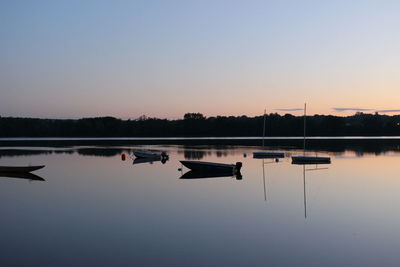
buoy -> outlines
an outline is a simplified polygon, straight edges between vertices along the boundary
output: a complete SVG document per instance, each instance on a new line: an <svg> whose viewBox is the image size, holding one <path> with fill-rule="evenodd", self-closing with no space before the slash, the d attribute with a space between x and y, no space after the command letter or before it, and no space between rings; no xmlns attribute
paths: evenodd
<svg viewBox="0 0 400 267"><path fill-rule="evenodd" d="M125 153L122 153L121 157L122 161L125 161L126 160L126 156Z"/></svg>

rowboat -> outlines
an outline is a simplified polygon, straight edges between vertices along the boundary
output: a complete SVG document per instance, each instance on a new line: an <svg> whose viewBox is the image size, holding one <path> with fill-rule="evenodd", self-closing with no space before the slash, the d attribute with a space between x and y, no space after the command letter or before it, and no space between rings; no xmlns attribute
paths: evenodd
<svg viewBox="0 0 400 267"><path fill-rule="evenodd" d="M242 168L242 163L238 161L235 165L233 164L216 163L212 162L194 161L180 161L184 166L192 170L192 171L201 172L205 172L203 173L210 172L231 173L232 175L240 172L241 166Z"/></svg>
<svg viewBox="0 0 400 267"><path fill-rule="evenodd" d="M45 167L45 165L42 165L38 166L0 166L0 173L28 173Z"/></svg>
<svg viewBox="0 0 400 267"><path fill-rule="evenodd" d="M168 158L168 155L164 152L157 152L139 151L134 151L133 154L138 158L151 158L155 159Z"/></svg>

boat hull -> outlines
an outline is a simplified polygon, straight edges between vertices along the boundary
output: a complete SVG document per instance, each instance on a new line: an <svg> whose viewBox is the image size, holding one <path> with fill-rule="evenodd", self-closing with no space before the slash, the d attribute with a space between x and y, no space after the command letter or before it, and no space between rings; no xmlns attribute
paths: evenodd
<svg viewBox="0 0 400 267"><path fill-rule="evenodd" d="M253 158L284 158L285 156L286 155L282 152L253 152Z"/></svg>
<svg viewBox="0 0 400 267"><path fill-rule="evenodd" d="M234 176L231 171L229 172L198 172L191 170L181 176L180 179L193 179L212 178L232 177Z"/></svg>
<svg viewBox="0 0 400 267"><path fill-rule="evenodd" d="M194 171L199 172L203 172L203 173L207 172L211 172L218 173L218 172L223 173L229 173L233 174L240 171L240 168L235 165L231 164L215 163L211 162L193 161L180 161L184 166Z"/></svg>
<svg viewBox="0 0 400 267"><path fill-rule="evenodd" d="M330 157L325 157L307 156L293 156L292 159L292 164L330 164L331 162L331 161Z"/></svg>
<svg viewBox="0 0 400 267"><path fill-rule="evenodd" d="M139 151L136 151L132 153L136 156L134 157L141 158L147 158L156 159L160 159L162 158L162 154L160 153L155 153Z"/></svg>
<svg viewBox="0 0 400 267"><path fill-rule="evenodd" d="M0 173L29 173L31 172L42 168L46 166L45 165L42 165L38 166L0 166Z"/></svg>

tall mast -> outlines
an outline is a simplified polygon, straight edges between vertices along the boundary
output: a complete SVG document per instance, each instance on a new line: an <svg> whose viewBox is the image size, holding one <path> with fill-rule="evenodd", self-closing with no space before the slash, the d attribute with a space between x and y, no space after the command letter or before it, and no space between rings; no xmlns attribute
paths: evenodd
<svg viewBox="0 0 400 267"><path fill-rule="evenodd" d="M264 147L265 132L266 118L266 109L264 109L264 113L263 126L263 133L262 144L263 149Z"/></svg>
<svg viewBox="0 0 400 267"><path fill-rule="evenodd" d="M306 138L306 103L304 103L304 125L303 129L304 127L303 143L303 154L305 155Z"/></svg>

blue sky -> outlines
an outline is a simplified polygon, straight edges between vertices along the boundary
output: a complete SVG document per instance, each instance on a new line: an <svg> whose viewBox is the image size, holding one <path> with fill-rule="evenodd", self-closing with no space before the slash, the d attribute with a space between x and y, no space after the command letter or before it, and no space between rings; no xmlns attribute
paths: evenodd
<svg viewBox="0 0 400 267"><path fill-rule="evenodd" d="M170 118L182 117L185 112L199 112L209 115L261 115L265 107L269 110L301 107L307 102L308 112L344 115L332 108L397 110L400 94L400 36L397 31L400 27L400 2L393 1L94 1L0 1L0 92L0 116L71 118L107 115L124 118L133 118L143 115Z"/></svg>

